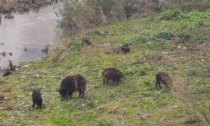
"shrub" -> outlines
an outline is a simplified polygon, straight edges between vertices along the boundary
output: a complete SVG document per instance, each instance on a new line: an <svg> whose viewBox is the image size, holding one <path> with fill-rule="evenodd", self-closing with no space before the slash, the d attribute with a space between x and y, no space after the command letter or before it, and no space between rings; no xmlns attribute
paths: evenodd
<svg viewBox="0 0 210 126"><path fill-rule="evenodd" d="M59 25L64 31L64 33L68 33L72 34L77 33L82 30L85 29L91 28L97 26L110 24L113 22L121 20L127 18L127 19L134 15L138 13L139 14L147 12L152 11L156 12L158 8L158 4L159 4L158 0L106 0L86 0L80 1L76 0L72 0L70 1L66 1L65 0L63 9L62 9L57 13L61 20L59 21Z"/></svg>
<svg viewBox="0 0 210 126"><path fill-rule="evenodd" d="M161 39L170 40L173 39L171 38L175 36L171 33L169 32L161 32L157 34L155 38L158 40L163 40Z"/></svg>
<svg viewBox="0 0 210 126"><path fill-rule="evenodd" d="M175 10L170 10L166 11L161 14L161 19L164 20L170 20L183 18L187 18L188 17L184 14L185 13L178 9Z"/></svg>
<svg viewBox="0 0 210 126"><path fill-rule="evenodd" d="M175 9L180 9L185 11L198 10L205 10L209 8L210 6L210 1L208 0L161 0L161 6L162 10Z"/></svg>

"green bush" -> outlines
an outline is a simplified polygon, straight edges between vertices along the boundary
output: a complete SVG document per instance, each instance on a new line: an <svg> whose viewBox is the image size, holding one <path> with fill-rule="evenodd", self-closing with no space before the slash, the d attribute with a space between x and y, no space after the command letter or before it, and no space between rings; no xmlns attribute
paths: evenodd
<svg viewBox="0 0 210 126"><path fill-rule="evenodd" d="M170 10L166 11L161 14L161 19L164 20L171 20L176 19L187 18L187 15L183 12L182 11L177 9L178 10Z"/></svg>
<svg viewBox="0 0 210 126"><path fill-rule="evenodd" d="M208 0L161 0L161 9L163 10L176 9L180 9L186 11L199 10L199 11L208 9L210 6L210 1Z"/></svg>
<svg viewBox="0 0 210 126"><path fill-rule="evenodd" d="M164 39L167 40L171 40L173 36L174 37L175 36L171 33L169 32L161 32L157 34L155 38L155 39L160 40Z"/></svg>
<svg viewBox="0 0 210 126"><path fill-rule="evenodd" d="M98 26L110 24L116 21L118 21L127 18L127 19L136 14L139 14L151 11L157 12L159 2L156 0L148 1L128 0L83 0L82 2L77 0L72 0L70 1L66 1L64 2L64 6L57 14L60 18L59 25L64 31L64 33L70 33L72 34L77 33L82 30Z"/></svg>

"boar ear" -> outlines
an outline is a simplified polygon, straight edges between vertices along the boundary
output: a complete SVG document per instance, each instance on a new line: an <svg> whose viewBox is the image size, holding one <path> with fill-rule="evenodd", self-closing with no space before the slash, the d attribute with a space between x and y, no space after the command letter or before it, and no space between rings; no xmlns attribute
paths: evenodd
<svg viewBox="0 0 210 126"><path fill-rule="evenodd" d="M58 89L55 91L60 92L60 90Z"/></svg>

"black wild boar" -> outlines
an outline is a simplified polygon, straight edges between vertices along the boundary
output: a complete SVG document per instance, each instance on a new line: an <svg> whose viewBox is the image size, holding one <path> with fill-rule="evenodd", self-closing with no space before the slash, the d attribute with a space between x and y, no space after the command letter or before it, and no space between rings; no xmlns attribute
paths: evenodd
<svg viewBox="0 0 210 126"><path fill-rule="evenodd" d="M120 80L123 76L124 75L120 72L112 71L106 71L105 73L104 71L103 78L103 83L104 85L108 85L109 80L111 80L115 82L119 82Z"/></svg>
<svg viewBox="0 0 210 126"><path fill-rule="evenodd" d="M11 71L15 71L16 68L15 64L14 66L11 60L8 60L9 64L9 68Z"/></svg>
<svg viewBox="0 0 210 126"><path fill-rule="evenodd" d="M79 93L79 97L84 97L84 93L86 89L86 79L82 76L79 74L75 74L77 75L68 76L63 79L60 86L60 89L56 90L60 93L62 100L67 99L68 99L68 95L71 99L71 97L73 93L73 92L78 91Z"/></svg>
<svg viewBox="0 0 210 126"><path fill-rule="evenodd" d="M121 47L121 52L125 54L130 52L130 48L128 47Z"/></svg>
<svg viewBox="0 0 210 126"><path fill-rule="evenodd" d="M162 83L166 86L164 87L171 88L172 84L172 80L169 75L168 73L164 72L158 72L156 75L156 88L157 88L161 89L161 85L160 84Z"/></svg>
<svg viewBox="0 0 210 126"><path fill-rule="evenodd" d="M104 73L108 71L113 71L114 72L121 73L121 74L123 73L119 70L115 68L105 68L102 72L102 78L104 74Z"/></svg>
<svg viewBox="0 0 210 126"><path fill-rule="evenodd" d="M40 91L40 89L36 89L38 88L34 89L33 88L32 96L33 104L32 106L34 109L35 105L40 108L42 108L42 99Z"/></svg>

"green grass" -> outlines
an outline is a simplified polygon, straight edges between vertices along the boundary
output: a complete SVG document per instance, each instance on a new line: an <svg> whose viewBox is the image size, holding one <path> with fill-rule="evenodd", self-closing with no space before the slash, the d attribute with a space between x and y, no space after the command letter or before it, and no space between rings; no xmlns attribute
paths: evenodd
<svg viewBox="0 0 210 126"><path fill-rule="evenodd" d="M10 76L5 78L0 84L0 92L12 99L0 101L0 125L29 125L58 126L86 126L90 125L99 126L110 126L159 125L204 125L204 114L197 109L193 104L195 101L197 106L207 115L208 120L210 119L209 114L209 96L209 80L210 80L208 72L209 67L210 55L208 48L210 47L209 40L209 11L203 12L182 12L182 17L163 20L164 13L159 16L150 17L139 19L135 18L115 23L109 26L92 29L85 31L84 35L92 41L93 45L84 47L80 45L81 40L80 35L72 37L67 41L62 43L52 52L46 57L39 61L25 63L21 64L20 70L15 72ZM78 98L78 92L73 93L73 99L66 101L60 101L60 95L56 91L60 84L63 77L77 73L83 75L88 81L84 98ZM107 67L115 67L121 70L126 77L118 84L111 82L109 87L102 84L101 71ZM155 88L155 75L158 70L168 72L171 76L176 87L176 91L168 90L163 88L159 90ZM41 92L43 96L43 109L32 109L31 88L41 88ZM130 46L131 52L125 55L105 54L112 47L117 47L126 43ZM166 33L172 33L173 35L183 37L187 33L190 37L180 44L181 48L178 48L171 40L167 40ZM5 110L9 105L14 110ZM197 43L200 41L206 41L203 45ZM101 35L94 34L94 31L99 31ZM12 89L11 92L5 91L8 87ZM160 33L164 33L162 37L157 39ZM156 59L161 56L161 60ZM195 49L193 52L189 49ZM167 55L163 54L167 51Z"/></svg>

